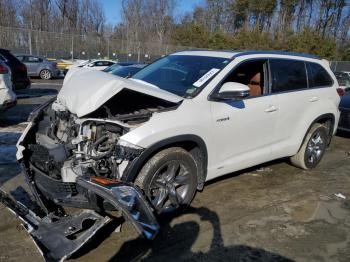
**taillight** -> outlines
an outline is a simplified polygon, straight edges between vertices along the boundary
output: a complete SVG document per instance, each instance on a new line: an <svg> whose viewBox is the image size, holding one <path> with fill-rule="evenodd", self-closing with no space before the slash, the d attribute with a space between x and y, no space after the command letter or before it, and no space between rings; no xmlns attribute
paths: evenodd
<svg viewBox="0 0 350 262"><path fill-rule="evenodd" d="M53 62L53 67L56 68L57 68L57 63L55 62Z"/></svg>
<svg viewBox="0 0 350 262"><path fill-rule="evenodd" d="M344 89L340 88L337 88L337 92L339 96L344 96L345 94L345 93Z"/></svg>
<svg viewBox="0 0 350 262"><path fill-rule="evenodd" d="M0 74L8 74L9 72L8 68L3 65L0 64Z"/></svg>

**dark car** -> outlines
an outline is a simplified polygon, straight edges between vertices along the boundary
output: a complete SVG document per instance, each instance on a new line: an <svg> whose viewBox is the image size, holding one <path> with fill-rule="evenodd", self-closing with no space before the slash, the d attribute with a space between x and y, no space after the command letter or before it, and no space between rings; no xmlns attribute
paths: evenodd
<svg viewBox="0 0 350 262"><path fill-rule="evenodd" d="M134 62L131 61L127 62L118 62L108 67L103 70L105 72L110 72L121 67L128 66L132 65L139 64L139 62Z"/></svg>
<svg viewBox="0 0 350 262"><path fill-rule="evenodd" d="M129 77L130 77L138 72L147 65L145 64L136 64L134 65L126 66L122 66L118 68L113 70L110 72L111 74L119 76L124 78Z"/></svg>
<svg viewBox="0 0 350 262"><path fill-rule="evenodd" d="M339 107L339 111L340 109L341 113L338 126L338 130L349 132L350 132L350 94L345 94L347 95L342 96L341 101Z"/></svg>
<svg viewBox="0 0 350 262"><path fill-rule="evenodd" d="M0 48L0 59L4 62L10 67L12 75L12 80L13 88L16 89L22 89L29 88L31 83L27 73L27 67L14 56L9 50L3 49Z"/></svg>
<svg viewBox="0 0 350 262"><path fill-rule="evenodd" d="M58 77L61 73L61 71L57 68L57 64L56 62L52 62L43 57L24 54L17 54L16 57L27 66L28 75L36 77L40 77L41 79L48 80L52 78Z"/></svg>
<svg viewBox="0 0 350 262"><path fill-rule="evenodd" d="M334 73L336 77L340 88L341 88L346 92L350 90L350 77L347 73L343 72L334 72Z"/></svg>

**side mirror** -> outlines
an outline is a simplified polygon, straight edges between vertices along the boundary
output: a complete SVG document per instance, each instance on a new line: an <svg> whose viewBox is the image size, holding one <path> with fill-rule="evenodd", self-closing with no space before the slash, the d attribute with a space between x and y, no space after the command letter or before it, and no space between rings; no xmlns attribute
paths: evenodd
<svg viewBox="0 0 350 262"><path fill-rule="evenodd" d="M213 98L220 100L242 99L249 96L250 94L250 88L246 85L240 83L234 82L227 82L223 84L218 93L214 94Z"/></svg>

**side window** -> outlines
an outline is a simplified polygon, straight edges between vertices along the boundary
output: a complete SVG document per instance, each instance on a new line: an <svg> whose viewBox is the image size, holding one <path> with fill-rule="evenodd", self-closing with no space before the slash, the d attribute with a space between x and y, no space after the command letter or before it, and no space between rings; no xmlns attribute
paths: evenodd
<svg viewBox="0 0 350 262"><path fill-rule="evenodd" d="M23 62L24 61L24 57L22 56L16 56L19 61Z"/></svg>
<svg viewBox="0 0 350 262"><path fill-rule="evenodd" d="M42 59L37 57L29 56L28 55L27 60L29 63L38 63L42 62Z"/></svg>
<svg viewBox="0 0 350 262"><path fill-rule="evenodd" d="M273 93L296 90L300 89L304 89L308 88L306 71L305 67L305 63L303 61L299 61L283 59L271 59L269 61L271 73L272 90L270 91Z"/></svg>
<svg viewBox="0 0 350 262"><path fill-rule="evenodd" d="M333 85L333 81L329 74L328 73L321 65L314 63L307 62L307 67L309 82L309 87L324 87L331 86Z"/></svg>
<svg viewBox="0 0 350 262"><path fill-rule="evenodd" d="M250 97L254 97L262 95L264 92L264 90L266 79L265 75L267 60L263 59L264 60L256 60L244 62L236 67L224 80L222 83L223 84L227 82L237 82L246 85L250 88Z"/></svg>
<svg viewBox="0 0 350 262"><path fill-rule="evenodd" d="M98 61L94 63L94 66L98 66L96 67L100 66L104 66L104 61Z"/></svg>

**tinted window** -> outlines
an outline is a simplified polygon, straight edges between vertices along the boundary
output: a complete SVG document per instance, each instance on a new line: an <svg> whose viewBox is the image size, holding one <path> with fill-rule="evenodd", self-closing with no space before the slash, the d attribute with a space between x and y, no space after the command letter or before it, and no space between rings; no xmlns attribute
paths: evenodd
<svg viewBox="0 0 350 262"><path fill-rule="evenodd" d="M27 58L27 62L32 63L38 63L42 62L42 59L37 57L28 56Z"/></svg>
<svg viewBox="0 0 350 262"><path fill-rule="evenodd" d="M270 59L270 65L272 81L272 93L288 91L293 90L303 89L307 88L307 79L305 67L305 63L302 61L298 61L278 59Z"/></svg>
<svg viewBox="0 0 350 262"><path fill-rule="evenodd" d="M104 66L104 62L102 61L98 61L94 63L94 66Z"/></svg>
<svg viewBox="0 0 350 262"><path fill-rule="evenodd" d="M24 59L24 57L22 56L15 56L21 61L25 60Z"/></svg>
<svg viewBox="0 0 350 262"><path fill-rule="evenodd" d="M332 79L328 73L321 65L314 63L307 63L307 67L309 80L309 86L312 87L318 87L331 86L333 83Z"/></svg>

